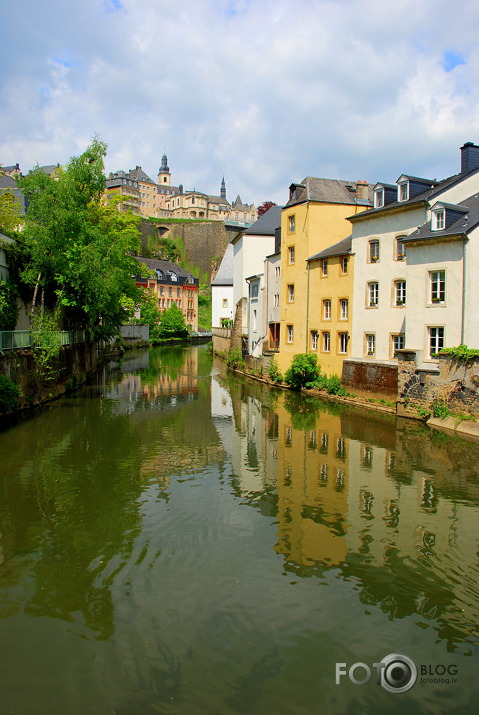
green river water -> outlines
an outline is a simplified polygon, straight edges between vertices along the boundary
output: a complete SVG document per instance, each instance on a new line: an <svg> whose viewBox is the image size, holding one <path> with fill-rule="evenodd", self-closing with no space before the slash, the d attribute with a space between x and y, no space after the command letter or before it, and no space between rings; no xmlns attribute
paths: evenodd
<svg viewBox="0 0 479 715"><path fill-rule="evenodd" d="M422 424L323 402L234 377L203 346L191 348L159 348L127 355L122 363L111 363L97 381L0 431L0 715L259 715L473 713L479 703L479 445L433 431ZM395 667L373 666L389 656Z"/></svg>

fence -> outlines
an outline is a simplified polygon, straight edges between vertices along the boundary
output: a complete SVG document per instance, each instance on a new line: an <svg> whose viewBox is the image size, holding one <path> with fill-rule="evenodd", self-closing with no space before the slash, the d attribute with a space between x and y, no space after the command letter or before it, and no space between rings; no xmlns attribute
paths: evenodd
<svg viewBox="0 0 479 715"><path fill-rule="evenodd" d="M31 331L27 330L20 330L18 331L0 331L0 351L6 350L28 348L35 347L35 341ZM56 331L52 336L56 344L63 346L87 341L85 331L76 330L74 331Z"/></svg>

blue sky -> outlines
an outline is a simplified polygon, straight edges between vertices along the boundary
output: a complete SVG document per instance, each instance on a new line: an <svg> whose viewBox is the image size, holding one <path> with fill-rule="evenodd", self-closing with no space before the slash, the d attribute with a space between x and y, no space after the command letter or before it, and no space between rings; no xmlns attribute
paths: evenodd
<svg viewBox="0 0 479 715"><path fill-rule="evenodd" d="M48 4L33 0L0 0L1 23L0 30L0 164L19 163L24 173L36 164L66 163L71 156L81 153L95 134L108 143L107 172L141 166L154 179L166 148L173 184L217 194L224 174L230 201L239 193L243 200L260 204L263 200L286 201L289 185L309 175L343 179L393 182L403 173L441 179L459 169L459 147L468 140L479 144L479 4L474 0L402 0L401 4L367 0L213 0L49 0Z"/></svg>

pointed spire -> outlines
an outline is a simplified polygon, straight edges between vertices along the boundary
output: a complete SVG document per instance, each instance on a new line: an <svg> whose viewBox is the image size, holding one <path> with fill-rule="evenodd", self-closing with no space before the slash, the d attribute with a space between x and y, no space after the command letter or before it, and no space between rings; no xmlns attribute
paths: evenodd
<svg viewBox="0 0 479 715"><path fill-rule="evenodd" d="M226 188L224 176L223 177L221 184L221 189L220 194L222 199L226 200Z"/></svg>

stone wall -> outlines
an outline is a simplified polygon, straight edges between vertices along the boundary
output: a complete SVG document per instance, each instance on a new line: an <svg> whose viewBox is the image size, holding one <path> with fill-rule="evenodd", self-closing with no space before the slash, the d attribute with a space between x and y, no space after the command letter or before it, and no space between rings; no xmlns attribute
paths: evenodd
<svg viewBox="0 0 479 715"><path fill-rule="evenodd" d="M164 235L172 239L181 238L187 260L196 266L210 277L217 269L222 260L227 246L238 232L240 228L227 226L221 221L198 222L188 223L164 223L168 230Z"/></svg>
<svg viewBox="0 0 479 715"><path fill-rule="evenodd" d="M435 369L416 369L415 352L403 350L398 352L398 410L402 412L413 409L421 409L430 410L433 404L437 402L446 406L451 412L462 413L479 414L479 359L462 360L445 355L438 356L439 367Z"/></svg>
<svg viewBox="0 0 479 715"><path fill-rule="evenodd" d="M341 380L343 385L348 388L375 393L387 394L396 396L398 387L398 371L397 366L349 359L344 361Z"/></svg>
<svg viewBox="0 0 479 715"><path fill-rule="evenodd" d="M58 358L55 362L55 366L58 370L59 379L43 380L39 379L33 353L31 349L5 351L0 357L0 374L6 375L20 388L22 396L19 408L24 408L53 399L86 381L87 377L95 372L98 366L99 356L97 343L78 343L73 345L68 345L61 348Z"/></svg>
<svg viewBox="0 0 479 715"><path fill-rule="evenodd" d="M229 353L230 351L232 330L231 328L212 328L212 345L213 353L219 354L224 353Z"/></svg>
<svg viewBox="0 0 479 715"><path fill-rule="evenodd" d="M149 342L149 325L144 325L129 324L120 326L120 333L126 348L137 346L142 346Z"/></svg>

